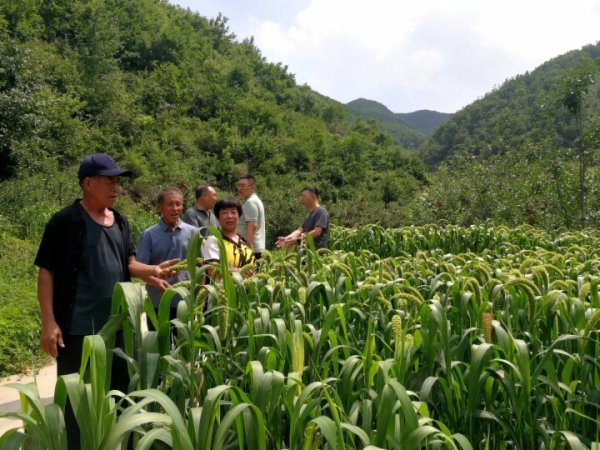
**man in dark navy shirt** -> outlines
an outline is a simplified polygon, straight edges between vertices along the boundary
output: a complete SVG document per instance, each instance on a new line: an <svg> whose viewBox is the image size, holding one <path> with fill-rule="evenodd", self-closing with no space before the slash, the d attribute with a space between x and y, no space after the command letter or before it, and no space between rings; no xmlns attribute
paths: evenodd
<svg viewBox="0 0 600 450"><path fill-rule="evenodd" d="M57 375L79 372L81 361L82 346L85 335L96 333L104 326L110 313L114 283L130 280L133 275L161 289L168 288L168 283L164 280L162 269L174 264L179 260L171 260L158 265L147 265L136 261L128 220L112 208L120 191L120 176L131 176L131 171L121 169L112 158L104 154L93 154L84 158L80 165L78 174L83 196L53 216L46 226L35 261L39 268L38 279L38 300L40 305L42 322L41 339L42 349L57 360ZM126 392L128 381L126 366L121 358L115 358L113 365L112 387ZM80 448L79 430L69 404L65 416L69 449Z"/></svg>

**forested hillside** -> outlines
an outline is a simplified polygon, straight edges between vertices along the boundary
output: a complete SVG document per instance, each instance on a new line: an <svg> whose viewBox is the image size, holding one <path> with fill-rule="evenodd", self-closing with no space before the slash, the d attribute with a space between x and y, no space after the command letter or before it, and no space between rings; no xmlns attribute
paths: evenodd
<svg viewBox="0 0 600 450"><path fill-rule="evenodd" d="M562 105L567 92L583 88L583 83L587 83L588 91L585 95L586 111L600 114L599 88L591 79L600 65L600 44L587 46L552 59L532 71L508 80L499 87L455 114L434 132L431 140L425 145L422 153L427 163L436 164L458 153L485 156L501 154L510 149L522 147L529 144L538 144L546 140L563 149L572 146L575 124L571 119L569 110Z"/></svg>
<svg viewBox="0 0 600 450"><path fill-rule="evenodd" d="M428 221L442 218L451 222L466 224L485 222L511 224L527 223L548 228L600 226L600 196L598 170L600 143L600 90L596 82L600 60L600 44L587 46L552 59L531 72L515 77L455 114L435 131L432 137L422 146L421 153L427 163L436 169L433 184L420 195L414 206L414 219Z"/></svg>
<svg viewBox="0 0 600 450"><path fill-rule="evenodd" d="M134 169L135 179L128 185L121 209L151 211L151 197L160 186L176 184L183 188L190 202L194 185L205 181L215 183L221 192L231 192L237 175L250 171L255 175L268 212L270 238L295 226L303 212L297 201L299 189L305 184L317 184L335 220L347 225L377 221L391 226L404 220L397 199L410 197L425 184L424 167L419 158L406 152L373 123L352 120L340 104L315 93L307 86L300 86L284 65L267 62L251 39L239 42L228 29L225 17L209 19L159 0L44 1L0 2L0 182L1 212L16 210L23 237L39 235L39 224L48 214L77 195L74 172L81 156L93 152L109 152L124 166Z"/></svg>
<svg viewBox="0 0 600 450"><path fill-rule="evenodd" d="M296 226L304 213L296 200L302 185L317 184L335 222L347 226L374 222L389 226L444 220L465 225L483 222L510 224L529 223L548 228L600 225L600 192L596 166L600 139L599 88L594 81L600 61L600 46L591 45L555 58L529 73L514 78L452 116L436 128L431 138L406 126L391 126L383 121L399 118L382 105L364 100L351 102L380 121L358 118L343 105L298 84L286 66L266 61L252 40L238 41L228 28L225 17L209 19L159 0L42 1L0 2L0 215L11 211L15 235L36 241L47 216L79 194L74 172L82 155L99 151L110 153L123 165L133 169L136 177L127 185L119 207L131 216L136 232L155 220L151 199L160 186L175 184L183 189L190 204L194 185L203 182L215 183L222 196L231 195L236 177L245 171L255 174L267 211L269 239ZM435 170L428 174L420 156ZM419 155L404 149L419 147Z"/></svg>

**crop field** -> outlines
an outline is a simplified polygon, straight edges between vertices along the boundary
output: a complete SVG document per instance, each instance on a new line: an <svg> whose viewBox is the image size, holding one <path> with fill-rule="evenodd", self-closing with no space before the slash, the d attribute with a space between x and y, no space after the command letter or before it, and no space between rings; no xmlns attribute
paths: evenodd
<svg viewBox="0 0 600 450"><path fill-rule="evenodd" d="M58 379L54 404L43 406L32 386L21 387L25 430L0 436L0 448L66 448L62 412L66 401L74 402L86 449L114 449L130 437L139 449L388 449L600 449L600 233L594 231L551 233L529 228L430 226L384 230L376 225L354 229L334 228L331 249L316 251L309 246L286 252L266 253L259 266L231 274L222 262L219 282L203 286L206 267L197 267L197 252L190 251L187 264L194 281L168 290L156 316L139 283L121 283L115 289L112 319L98 336L89 337L82 367L85 383L75 374ZM127 345L113 353L128 359L131 376L129 395L105 390L107 369L115 334L122 327ZM169 323L168 306L175 292L182 295L177 318ZM141 313L145 312L158 331L143 332ZM197 234L188 248L198 249Z"/></svg>

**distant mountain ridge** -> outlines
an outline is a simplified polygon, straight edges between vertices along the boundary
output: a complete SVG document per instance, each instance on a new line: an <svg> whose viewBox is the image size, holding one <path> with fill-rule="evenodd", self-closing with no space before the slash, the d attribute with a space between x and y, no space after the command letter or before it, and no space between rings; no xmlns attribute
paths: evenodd
<svg viewBox="0 0 600 450"><path fill-rule="evenodd" d="M416 129L429 136L443 123L453 115L449 113L443 113L431 110L419 110L409 113L395 113L395 115L412 128Z"/></svg>
<svg viewBox="0 0 600 450"><path fill-rule="evenodd" d="M363 98L359 98L350 102L345 105L353 116L369 120L374 119L378 121L385 130L391 133L396 143L410 149L416 149L422 143L433 133L435 129L449 118L451 114L438 112L429 110L421 110L409 113L394 113L381 103Z"/></svg>

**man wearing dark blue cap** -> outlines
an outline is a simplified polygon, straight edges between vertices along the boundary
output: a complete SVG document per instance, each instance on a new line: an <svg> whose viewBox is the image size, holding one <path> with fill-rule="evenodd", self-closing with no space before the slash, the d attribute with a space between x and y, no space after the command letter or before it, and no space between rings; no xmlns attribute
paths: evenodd
<svg viewBox="0 0 600 450"><path fill-rule="evenodd" d="M174 264L179 260L170 260L158 265L147 265L136 261L130 228L127 219L112 208L120 191L120 176L131 176L131 171L120 168L110 156L100 153L86 156L79 166L78 177L84 196L55 214L47 223L35 261L39 268L38 279L38 297L42 318L41 345L44 351L57 360L58 376L79 371L84 336L98 332L107 321L110 313L113 289L117 282L129 281L132 276L140 278L160 289L168 288L168 283L163 279L162 269ZM128 384L127 369L122 358L114 358L113 363L112 388L126 392ZM80 447L79 432L72 413L67 411L66 421L69 449Z"/></svg>

